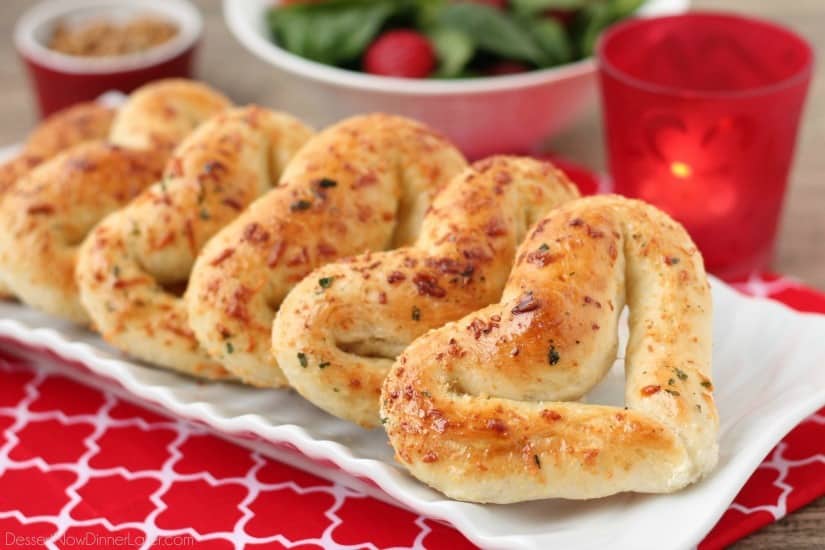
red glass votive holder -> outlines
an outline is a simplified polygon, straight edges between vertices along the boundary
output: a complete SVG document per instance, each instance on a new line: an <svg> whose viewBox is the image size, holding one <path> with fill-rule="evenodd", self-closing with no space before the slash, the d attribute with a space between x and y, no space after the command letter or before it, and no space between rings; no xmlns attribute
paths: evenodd
<svg viewBox="0 0 825 550"><path fill-rule="evenodd" d="M702 252L708 270L724 278L736 278L769 267L800 118L812 71L814 53L806 41L788 30L769 22L733 15L701 12L667 17L631 20L609 29L599 42L598 56L609 164L615 192L642 199L660 207L685 225Z"/></svg>

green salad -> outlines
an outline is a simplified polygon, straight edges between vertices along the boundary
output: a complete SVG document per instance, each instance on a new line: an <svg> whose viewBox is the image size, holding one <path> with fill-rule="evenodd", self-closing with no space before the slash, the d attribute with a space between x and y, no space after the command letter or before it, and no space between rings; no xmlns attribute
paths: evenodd
<svg viewBox="0 0 825 550"><path fill-rule="evenodd" d="M267 19L274 42L288 51L310 60L337 67L381 75L414 78L463 78L515 73L556 66L590 56L599 33L607 26L633 14L645 0L290 0L268 10Z"/></svg>

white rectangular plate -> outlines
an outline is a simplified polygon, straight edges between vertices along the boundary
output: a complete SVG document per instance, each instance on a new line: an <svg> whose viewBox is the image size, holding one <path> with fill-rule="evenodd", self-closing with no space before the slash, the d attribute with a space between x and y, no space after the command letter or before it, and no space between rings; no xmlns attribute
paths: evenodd
<svg viewBox="0 0 825 550"><path fill-rule="evenodd" d="M627 494L585 502L551 500L511 505L477 505L452 501L417 482L396 465L382 430L367 431L321 412L290 391L256 389L228 383L202 383L129 360L103 343L96 335L14 303L0 303L0 336L37 348L45 348L119 384L135 397L158 405L174 415L202 422L233 439L242 439L264 453L340 482L342 473L319 464L333 464L354 478L371 481L394 500L417 512L451 522L471 540L485 548L563 548L592 549L687 548L697 544L711 528L770 449L799 422L825 403L825 316L801 314L773 301L745 297L714 279L714 386L721 419L720 464L709 478L673 496ZM624 385L621 361L617 362L605 381L587 398L592 402L620 404ZM313 461L288 456L283 449L292 447Z"/></svg>

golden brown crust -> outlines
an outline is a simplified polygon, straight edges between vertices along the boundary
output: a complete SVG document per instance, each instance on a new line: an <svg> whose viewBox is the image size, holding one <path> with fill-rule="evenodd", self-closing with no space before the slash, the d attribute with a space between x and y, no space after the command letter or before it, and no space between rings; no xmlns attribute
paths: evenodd
<svg viewBox="0 0 825 550"><path fill-rule="evenodd" d="M93 102L88 102L75 105L52 115L43 122L30 134L20 152L12 158L0 165L0 199L4 196L16 181L44 162L75 145L88 141L102 139L107 136L114 116L114 110ZM0 282L0 298L11 296L10 291Z"/></svg>
<svg viewBox="0 0 825 550"><path fill-rule="evenodd" d="M416 121L380 114L349 118L325 130L309 141L289 164L279 184L212 239L197 261L186 297L191 326L199 342L208 352L244 381L263 386L283 386L286 382L269 349L272 322L279 304L290 289L315 267L343 256L410 242L415 237L433 193L467 165L462 155L442 137Z"/></svg>
<svg viewBox="0 0 825 550"><path fill-rule="evenodd" d="M77 247L94 225L107 214L124 205L146 187L159 179L167 157L165 153L127 149L101 142L90 142L75 147L38 167L11 189L0 205L0 266L3 276L18 297L27 304L55 315L80 323L88 322L88 317L79 302L74 277Z"/></svg>
<svg viewBox="0 0 825 550"><path fill-rule="evenodd" d="M82 302L96 326L110 343L134 356L152 363L187 373L212 378L225 378L230 375L200 348L189 326L183 300L169 289L185 285L196 257L204 245L217 231L237 217L243 209L277 182L284 165L310 136L312 131L291 116L252 106L224 111L202 125L185 139L169 160L162 180L144 191L127 206L104 219L86 239L80 250L76 274Z"/></svg>
<svg viewBox="0 0 825 550"><path fill-rule="evenodd" d="M75 145L88 141L104 139L108 136L116 111L112 108L108 107L96 102L84 102L70 107L52 115L42 122L28 137L24 146L23 153L38 158L42 162Z"/></svg>
<svg viewBox="0 0 825 550"><path fill-rule="evenodd" d="M113 109L92 102L75 105L52 115L43 122L31 133L19 154L8 161L0 165L0 196L2 196L14 182L40 164L75 145L88 141L104 139L108 135L115 112Z"/></svg>
<svg viewBox="0 0 825 550"><path fill-rule="evenodd" d="M555 206L579 196L574 185L549 163L519 157L494 157L475 164L457 176L438 195L424 218L420 235L413 245L390 251L362 255L319 268L297 285L284 301L272 329L272 348L291 386L316 405L337 416L371 427L377 425L381 384L395 358L415 337L499 299L518 245L533 222ZM474 330L484 334L497 322L492 320L490 325L473 325Z"/></svg>
<svg viewBox="0 0 825 550"><path fill-rule="evenodd" d="M416 477L454 498L480 502L510 502L553 497L592 498L623 491L671 492L697 480L713 468L717 459L718 422L710 379L711 335L711 299L701 256L682 227L648 204L607 195L570 202L551 213L534 227L521 247L501 301L433 331L414 341L394 364L382 390L382 414L396 456ZM630 308L630 339L626 355L626 409L569 402L582 396L607 373L616 355L618 318L626 300ZM474 326L489 326L497 319L491 330L478 332Z"/></svg>
<svg viewBox="0 0 825 550"><path fill-rule="evenodd" d="M109 213L123 206L149 185L159 179L162 168L169 156L171 144L177 143L198 124L229 105L224 96L197 82L177 79L159 81L143 86L132 94L115 116L109 130L110 110L93 104L80 105L45 123L33 135L25 149L41 158L63 149L11 185L0 207L0 274L13 293L27 304L76 322L87 322L88 318L79 301L74 280L74 267L77 247L94 225Z"/></svg>
<svg viewBox="0 0 825 550"><path fill-rule="evenodd" d="M183 79L164 79L143 86L131 94L128 101L120 110L111 130L110 139L114 144L137 149L165 150L169 153L180 144L182 140L206 120L233 105L225 96L206 85L195 81Z"/></svg>

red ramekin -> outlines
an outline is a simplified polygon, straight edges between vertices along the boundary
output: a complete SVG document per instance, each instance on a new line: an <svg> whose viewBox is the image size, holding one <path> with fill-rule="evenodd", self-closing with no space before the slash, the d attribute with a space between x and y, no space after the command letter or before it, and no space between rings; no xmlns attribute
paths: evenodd
<svg viewBox="0 0 825 550"><path fill-rule="evenodd" d="M170 77L191 77L195 50L202 32L203 22L199 11L187 0L49 0L36 5L25 12L16 24L14 38L17 49L28 69L37 96L41 117L76 103L94 99L107 90L119 90L126 93L152 80ZM56 24L62 20L71 24L99 17L119 22L145 15L154 15L168 20L178 25L178 34L170 40L143 52L113 57L81 57L67 55L48 49L46 45Z"/></svg>

